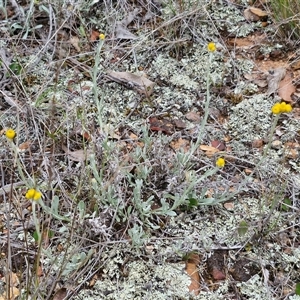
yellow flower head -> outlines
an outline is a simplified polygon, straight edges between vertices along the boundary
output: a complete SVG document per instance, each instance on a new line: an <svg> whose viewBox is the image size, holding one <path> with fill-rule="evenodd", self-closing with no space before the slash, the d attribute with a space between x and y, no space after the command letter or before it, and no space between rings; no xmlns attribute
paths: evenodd
<svg viewBox="0 0 300 300"><path fill-rule="evenodd" d="M106 39L105 38L105 34L101 33L99 35L99 39L102 40Z"/></svg>
<svg viewBox="0 0 300 300"><path fill-rule="evenodd" d="M216 164L217 167L222 168L225 166L225 159L220 157L220 158L217 159Z"/></svg>
<svg viewBox="0 0 300 300"><path fill-rule="evenodd" d="M273 114L288 113L292 111L292 107L291 105L284 102L280 102L282 103L277 103L273 105L272 110L272 112Z"/></svg>
<svg viewBox="0 0 300 300"><path fill-rule="evenodd" d="M207 45L207 47L209 52L213 52L216 51L216 47L215 43L211 42Z"/></svg>
<svg viewBox="0 0 300 300"><path fill-rule="evenodd" d="M15 131L13 129L9 128L10 129L7 129L5 134L8 139L13 140L16 135Z"/></svg>
<svg viewBox="0 0 300 300"><path fill-rule="evenodd" d="M277 104L274 104L272 108L272 112L273 114L277 114L281 113L281 107L280 103L275 103Z"/></svg>
<svg viewBox="0 0 300 300"><path fill-rule="evenodd" d="M42 197L42 193L34 189L29 189L25 195L25 198L29 200L32 199L36 201L40 199Z"/></svg>
<svg viewBox="0 0 300 300"><path fill-rule="evenodd" d="M280 104L281 112L290 112L292 109L291 105L289 104L284 103L286 102L281 102Z"/></svg>

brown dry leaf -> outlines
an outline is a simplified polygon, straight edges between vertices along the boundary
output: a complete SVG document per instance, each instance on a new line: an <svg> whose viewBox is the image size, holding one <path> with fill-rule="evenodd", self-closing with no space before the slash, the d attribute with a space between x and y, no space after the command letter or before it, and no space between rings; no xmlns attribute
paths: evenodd
<svg viewBox="0 0 300 300"><path fill-rule="evenodd" d="M261 21L267 21L268 15L268 13L258 8L252 7L248 7L248 8L244 10L244 16L247 21L255 22L260 20Z"/></svg>
<svg viewBox="0 0 300 300"><path fill-rule="evenodd" d="M212 254L212 255L207 258L206 263L207 271L209 275L210 275L214 282L217 280L222 280L226 278L225 274L226 266L225 267L226 258L228 254L228 250L215 250Z"/></svg>
<svg viewBox="0 0 300 300"><path fill-rule="evenodd" d="M252 147L255 148L260 148L262 147L264 143L263 139L256 139L252 141Z"/></svg>
<svg viewBox="0 0 300 300"><path fill-rule="evenodd" d="M62 148L68 156L70 160L76 161L78 162L82 162L89 158L91 156L92 152L91 150L81 150L71 151L64 145L62 145Z"/></svg>
<svg viewBox="0 0 300 300"><path fill-rule="evenodd" d="M229 190L229 192L235 193L237 191L235 187L230 187Z"/></svg>
<svg viewBox="0 0 300 300"><path fill-rule="evenodd" d="M131 140L136 140L134 141L138 140L138 136L135 134L131 132L130 131L129 136Z"/></svg>
<svg viewBox="0 0 300 300"><path fill-rule="evenodd" d="M189 287L189 291L195 293L193 294L198 295L200 292L200 277L197 266L200 262L200 258L199 255L195 254L190 254L188 259L186 263L186 270L187 274L191 277L191 283Z"/></svg>
<svg viewBox="0 0 300 300"><path fill-rule="evenodd" d="M300 60L293 62L291 66L293 70L299 70L300 68Z"/></svg>
<svg viewBox="0 0 300 300"><path fill-rule="evenodd" d="M38 266L37 270L37 274L35 274L39 277L43 276L44 275L42 266Z"/></svg>
<svg viewBox="0 0 300 300"><path fill-rule="evenodd" d="M153 82L144 76L138 75L128 72L122 72L108 71L107 74L108 78L116 82L124 85L128 87L131 87L148 96L149 96L153 93L153 89L155 85L155 82Z"/></svg>
<svg viewBox="0 0 300 300"><path fill-rule="evenodd" d="M11 272L9 277L10 285L10 286L14 286L14 287L18 285L19 285L20 281L19 283L19 279L16 273ZM8 279L7 276L4 276L1 280L6 283L7 279Z"/></svg>
<svg viewBox="0 0 300 300"><path fill-rule="evenodd" d="M298 151L294 149L288 149L285 153L286 157L292 159L297 159L299 156L299 151Z"/></svg>
<svg viewBox="0 0 300 300"><path fill-rule="evenodd" d="M8 297L8 294L7 296L5 291L1 296L0 294L0 300L13 300L17 298L20 294L20 293L19 289L15 287L11 287L10 290L10 297Z"/></svg>
<svg viewBox="0 0 300 300"><path fill-rule="evenodd" d="M88 285L90 286L88 287L93 287L98 279L98 276L99 275L95 274L90 281Z"/></svg>
<svg viewBox="0 0 300 300"><path fill-rule="evenodd" d="M69 40L69 41L74 48L75 48L77 52L81 52L81 49L79 45L79 41L80 41L78 37L76 36L71 36Z"/></svg>
<svg viewBox="0 0 300 300"><path fill-rule="evenodd" d="M29 148L31 144L31 142L30 141L26 141L26 142L20 144L18 148L19 148L19 150L23 151L29 149Z"/></svg>
<svg viewBox="0 0 300 300"><path fill-rule="evenodd" d="M66 288L62 288L58 290L55 294L53 298L53 300L63 300L67 295L67 290Z"/></svg>
<svg viewBox="0 0 300 300"><path fill-rule="evenodd" d="M151 131L156 131L160 132L160 131L168 135L170 135L172 134L174 130L174 126L170 120L162 118L163 119L159 119L156 117L149 117L148 121L149 121Z"/></svg>
<svg viewBox="0 0 300 300"><path fill-rule="evenodd" d="M286 148L300 150L300 144L296 142L288 142L283 145L286 147Z"/></svg>
<svg viewBox="0 0 300 300"><path fill-rule="evenodd" d="M246 20L251 22L255 22L260 20L260 17L255 14L252 12L251 11L248 7L247 9L245 9L243 13Z"/></svg>
<svg viewBox="0 0 300 300"><path fill-rule="evenodd" d="M267 78L268 84L268 90L267 92L269 95L275 93L279 87L279 82L285 77L286 73L286 69L282 67L278 68L277 68L271 71L269 71L269 74Z"/></svg>
<svg viewBox="0 0 300 300"><path fill-rule="evenodd" d="M283 80L280 81L279 85L278 94L284 101L289 102L293 102L291 96L296 90L296 88L293 84L292 82L292 78L291 74L287 73Z"/></svg>
<svg viewBox="0 0 300 300"><path fill-rule="evenodd" d="M226 279L226 277L224 273L220 270L217 267L213 266L211 276L212 274L213 279L216 280L222 280Z"/></svg>
<svg viewBox="0 0 300 300"><path fill-rule="evenodd" d="M92 137L91 136L87 131L83 131L82 134L82 138L83 136L84 140L88 141L92 141Z"/></svg>
<svg viewBox="0 0 300 300"><path fill-rule="evenodd" d="M180 138L176 140L171 142L170 145L170 146L173 150L177 150L181 148L183 148L185 153L188 152L189 148L189 143L190 143L189 141L185 139Z"/></svg>
<svg viewBox="0 0 300 300"><path fill-rule="evenodd" d="M188 112L185 116L187 119L188 120L192 122L200 122L201 119L198 113L191 111L192 112Z"/></svg>
<svg viewBox="0 0 300 300"><path fill-rule="evenodd" d="M10 297L6 294L6 290L1 296L0 294L0 300L13 300L20 295L20 291L19 290L16 286L18 286L20 282L19 283L19 279L16 273L12 273L11 271L9 278L10 284ZM7 276L5 276L1 279L4 283L8 279Z"/></svg>
<svg viewBox="0 0 300 300"><path fill-rule="evenodd" d="M245 168L244 170L245 174L249 175L254 171L251 169Z"/></svg>
<svg viewBox="0 0 300 300"><path fill-rule="evenodd" d="M245 74L244 77L248 80L254 83L260 87L266 87L268 84L266 79L262 78L262 75L261 74L257 74L253 73L251 74Z"/></svg>
<svg viewBox="0 0 300 300"><path fill-rule="evenodd" d="M263 21L262 23L261 21L261 26L264 27L268 26L269 23L267 21Z"/></svg>
<svg viewBox="0 0 300 300"><path fill-rule="evenodd" d="M217 140L212 140L211 142L211 146L221 151L224 151L226 148L225 144L221 141Z"/></svg>
<svg viewBox="0 0 300 300"><path fill-rule="evenodd" d="M92 42L98 40L99 38L100 33L98 31L94 30L92 30L90 36L90 41Z"/></svg>
<svg viewBox="0 0 300 300"><path fill-rule="evenodd" d="M175 125L178 129L182 129L186 128L186 124L181 120L180 119L177 119L173 120L173 121Z"/></svg>
<svg viewBox="0 0 300 300"><path fill-rule="evenodd" d="M130 134L129 132L129 138L133 141L137 143L135 143L138 147L142 148L144 147L144 143L139 141L139 140L138 136L131 132Z"/></svg>
<svg viewBox="0 0 300 300"><path fill-rule="evenodd" d="M205 153L208 157L212 157L215 153L219 152L220 150L212 146L204 145L200 145L199 148L200 149L204 151L205 151Z"/></svg>
<svg viewBox="0 0 300 300"><path fill-rule="evenodd" d="M268 15L268 13L267 12L262 10L258 8L253 7L249 7L249 10L254 14L261 18L269 16Z"/></svg>
<svg viewBox="0 0 300 300"><path fill-rule="evenodd" d="M285 154L287 158L296 159L299 157L300 151L299 153L300 147L299 143L292 142L288 142L284 144L285 150Z"/></svg>

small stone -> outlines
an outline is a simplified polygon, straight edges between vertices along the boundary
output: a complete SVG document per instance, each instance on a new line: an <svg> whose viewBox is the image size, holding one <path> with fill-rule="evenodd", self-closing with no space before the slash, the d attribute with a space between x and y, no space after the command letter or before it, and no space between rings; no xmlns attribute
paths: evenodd
<svg viewBox="0 0 300 300"><path fill-rule="evenodd" d="M176 119L174 121L175 126L180 129L182 129L186 128L186 125L182 120Z"/></svg>
<svg viewBox="0 0 300 300"><path fill-rule="evenodd" d="M232 202L226 202L225 204L224 202L224 206L223 204L224 208L225 208L230 211L233 211L234 209L234 203Z"/></svg>
<svg viewBox="0 0 300 300"><path fill-rule="evenodd" d="M276 140L272 142L271 146L273 149L277 149L277 150L281 148L282 144L282 142L278 140Z"/></svg>
<svg viewBox="0 0 300 300"><path fill-rule="evenodd" d="M189 112L185 115L186 119L192 122L200 122L201 118L200 118L199 114L198 114L195 112L191 112L193 111Z"/></svg>
<svg viewBox="0 0 300 300"><path fill-rule="evenodd" d="M256 139L252 141L252 147L255 148L261 148L262 147L264 142L263 143L263 139Z"/></svg>

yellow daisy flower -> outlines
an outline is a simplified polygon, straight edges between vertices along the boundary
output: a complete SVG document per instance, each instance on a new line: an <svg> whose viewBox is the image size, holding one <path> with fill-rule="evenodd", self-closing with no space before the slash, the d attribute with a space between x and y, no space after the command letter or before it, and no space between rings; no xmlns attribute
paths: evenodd
<svg viewBox="0 0 300 300"><path fill-rule="evenodd" d="M286 102L281 102L280 105L281 112L290 112L292 110L292 106L289 104L284 103Z"/></svg>
<svg viewBox="0 0 300 300"><path fill-rule="evenodd" d="M273 105L272 109L271 109L273 114L277 114L281 113L281 107L280 103L277 103Z"/></svg>
<svg viewBox="0 0 300 300"><path fill-rule="evenodd" d="M213 52L216 51L216 47L215 43L211 42L207 45L207 47L209 52Z"/></svg>
<svg viewBox="0 0 300 300"><path fill-rule="evenodd" d="M8 139L13 140L16 135L15 131L13 129L9 128L10 129L7 129L5 134Z"/></svg>
<svg viewBox="0 0 300 300"><path fill-rule="evenodd" d="M292 107L291 105L284 102L280 102L282 103L277 103L273 105L272 109L272 113L276 114L283 113L288 113L292 111Z"/></svg>
<svg viewBox="0 0 300 300"><path fill-rule="evenodd" d="M32 199L36 201L40 199L42 197L42 193L34 189L29 189L25 195L25 198L29 200Z"/></svg>
<svg viewBox="0 0 300 300"><path fill-rule="evenodd" d="M225 166L225 159L220 157L220 158L217 159L216 164L217 167L222 168Z"/></svg>

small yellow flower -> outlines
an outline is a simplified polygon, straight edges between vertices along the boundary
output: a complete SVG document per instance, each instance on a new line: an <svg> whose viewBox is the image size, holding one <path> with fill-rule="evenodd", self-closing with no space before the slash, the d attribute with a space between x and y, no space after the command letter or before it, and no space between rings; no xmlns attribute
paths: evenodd
<svg viewBox="0 0 300 300"><path fill-rule="evenodd" d="M291 105L289 104L284 103L286 102L281 102L280 104L281 112L290 112L292 109Z"/></svg>
<svg viewBox="0 0 300 300"><path fill-rule="evenodd" d="M16 135L15 131L13 129L9 128L10 129L7 129L5 134L8 139L13 140Z"/></svg>
<svg viewBox="0 0 300 300"><path fill-rule="evenodd" d="M220 158L217 159L216 164L217 167L222 168L225 166L225 159L220 157Z"/></svg>
<svg viewBox="0 0 300 300"><path fill-rule="evenodd" d="M280 103L275 103L277 104L274 104L272 108L272 112L273 114L277 114L281 113L281 107Z"/></svg>
<svg viewBox="0 0 300 300"><path fill-rule="evenodd" d="M285 111L287 113L291 112L292 110L292 106L290 104L286 104Z"/></svg>
<svg viewBox="0 0 300 300"><path fill-rule="evenodd" d="M29 200L30 199L32 199L36 201L38 200L42 197L42 193L34 189L29 189L25 195L25 198Z"/></svg>
<svg viewBox="0 0 300 300"><path fill-rule="evenodd" d="M99 35L99 39L104 40L105 38L105 34L101 33Z"/></svg>
<svg viewBox="0 0 300 300"><path fill-rule="evenodd" d="M282 103L277 103L273 105L272 109L272 113L276 114L283 113L288 113L292 111L292 107L291 105L284 102L280 102Z"/></svg>
<svg viewBox="0 0 300 300"><path fill-rule="evenodd" d="M29 189L26 194L25 196L28 200L29 199L33 198L35 193L35 189Z"/></svg>
<svg viewBox="0 0 300 300"><path fill-rule="evenodd" d="M207 45L207 47L209 52L213 52L216 51L216 47L215 43L211 42Z"/></svg>

